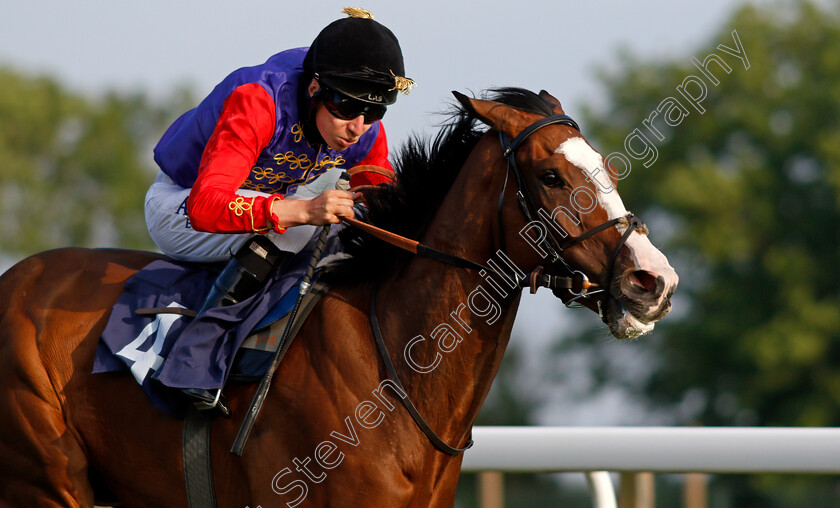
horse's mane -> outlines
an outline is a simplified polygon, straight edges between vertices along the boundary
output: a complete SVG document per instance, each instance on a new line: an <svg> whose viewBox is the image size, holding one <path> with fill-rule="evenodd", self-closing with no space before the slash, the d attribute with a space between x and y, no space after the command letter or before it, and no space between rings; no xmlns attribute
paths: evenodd
<svg viewBox="0 0 840 508"><path fill-rule="evenodd" d="M366 221L382 229L413 239L420 239L472 150L487 129L462 106L454 106L448 114L449 120L430 141L414 135L399 149L393 162L398 182L393 186L382 186L366 193L367 214ZM350 257L334 264L325 276L331 283L350 283L378 278L389 273L406 260L409 254L352 227L347 227L339 234L345 251ZM552 105L533 92L518 88L497 88L485 92L482 97L528 112L545 116L553 114Z"/></svg>

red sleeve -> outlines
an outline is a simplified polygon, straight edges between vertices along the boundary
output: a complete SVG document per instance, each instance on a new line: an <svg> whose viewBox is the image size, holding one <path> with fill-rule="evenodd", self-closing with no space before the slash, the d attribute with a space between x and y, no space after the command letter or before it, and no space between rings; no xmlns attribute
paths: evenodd
<svg viewBox="0 0 840 508"><path fill-rule="evenodd" d="M378 135L371 149L363 160L353 166L366 165L373 165L382 167L393 172L393 168L388 159L388 151L387 140L383 124L380 123ZM370 172L365 172L354 175L350 181L350 186L354 187L362 185L377 185L383 183L389 183L392 181L385 176Z"/></svg>
<svg viewBox="0 0 840 508"><path fill-rule="evenodd" d="M214 130L203 152L197 178L192 188L187 205L191 225L195 230L219 233L266 232L273 228L268 220L271 202L283 196L277 195L246 198L235 194L247 178L260 153L269 143L275 132L276 113L274 100L263 87L254 82L237 87L227 98Z"/></svg>

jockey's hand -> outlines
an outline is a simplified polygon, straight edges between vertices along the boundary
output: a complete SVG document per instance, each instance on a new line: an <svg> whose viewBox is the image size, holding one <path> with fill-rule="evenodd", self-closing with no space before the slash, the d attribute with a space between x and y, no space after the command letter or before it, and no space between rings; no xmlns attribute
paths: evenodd
<svg viewBox="0 0 840 508"><path fill-rule="evenodd" d="M324 225L330 223L339 223L341 217L353 218L354 214L353 210L354 200L354 194L348 191L336 190L327 190L314 199L307 201L307 215L306 224L319 225Z"/></svg>
<svg viewBox="0 0 840 508"><path fill-rule="evenodd" d="M272 206L272 213L278 218L278 227L288 227L305 224L320 225L339 223L342 217L352 218L354 214L353 209L354 201L359 198L359 193L337 190L328 190L311 200L276 200Z"/></svg>

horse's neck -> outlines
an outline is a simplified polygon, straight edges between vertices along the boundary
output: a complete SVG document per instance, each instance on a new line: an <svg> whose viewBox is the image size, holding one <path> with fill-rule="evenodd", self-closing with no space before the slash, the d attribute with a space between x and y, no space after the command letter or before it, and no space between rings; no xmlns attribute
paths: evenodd
<svg viewBox="0 0 840 508"><path fill-rule="evenodd" d="M457 442L476 416L493 380L508 342L519 300L519 291L497 284L497 288L506 289L507 297L503 296L479 273L423 258L416 258L380 288L378 310L385 339L407 392L434 429L445 439L454 440L449 444L460 445L463 441ZM503 168L491 168L491 162L478 157L463 168L424 236L422 243L485 264L496 250L494 231L496 195L491 197L486 193L502 191Z"/></svg>
<svg viewBox="0 0 840 508"><path fill-rule="evenodd" d="M416 263L429 269L407 270L405 274L379 290L377 307L383 334L398 372L408 393L420 408L439 415L445 424L452 423L455 428L474 419L495 375L508 342L520 296L503 299L477 277L455 273L456 269L427 266L435 261Z"/></svg>

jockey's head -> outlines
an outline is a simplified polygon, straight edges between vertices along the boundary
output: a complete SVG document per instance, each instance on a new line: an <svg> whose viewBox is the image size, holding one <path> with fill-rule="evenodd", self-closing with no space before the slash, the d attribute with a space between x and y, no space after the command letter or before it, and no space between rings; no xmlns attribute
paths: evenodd
<svg viewBox="0 0 840 508"><path fill-rule="evenodd" d="M306 87L305 93L310 111L305 121L310 132L315 125L322 139L332 148L342 150L348 147L376 121L384 116L387 106L396 102L398 92L407 93L414 84L412 80L404 77L404 62L398 40L390 30L374 20L370 13L361 9L348 9L344 10L350 17L335 21L323 29L311 45L303 63L304 69L302 85Z"/></svg>

